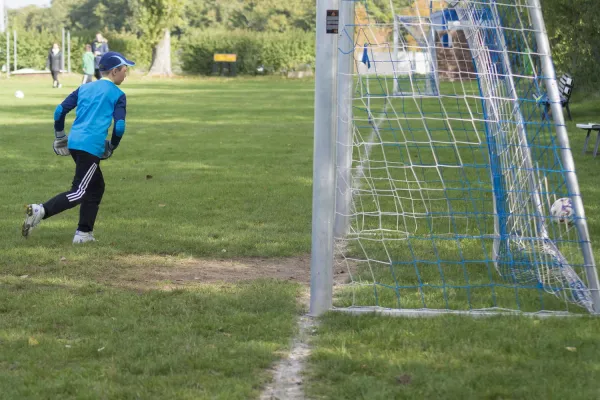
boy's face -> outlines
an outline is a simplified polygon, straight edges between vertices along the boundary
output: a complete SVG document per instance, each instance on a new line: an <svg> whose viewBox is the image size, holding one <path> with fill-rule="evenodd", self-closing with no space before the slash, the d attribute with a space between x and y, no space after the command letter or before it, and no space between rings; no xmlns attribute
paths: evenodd
<svg viewBox="0 0 600 400"><path fill-rule="evenodd" d="M119 85L124 81L127 74L127 66L121 66L123 67L113 69L111 72L113 76L113 82L117 85Z"/></svg>

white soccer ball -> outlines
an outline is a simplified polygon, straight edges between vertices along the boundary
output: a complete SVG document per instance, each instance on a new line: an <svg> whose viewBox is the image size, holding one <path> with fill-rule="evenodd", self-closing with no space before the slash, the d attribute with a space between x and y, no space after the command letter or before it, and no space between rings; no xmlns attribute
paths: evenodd
<svg viewBox="0 0 600 400"><path fill-rule="evenodd" d="M23 92L19 90L18 89L15 93L15 97L21 99L25 97L23 96L25 96Z"/></svg>
<svg viewBox="0 0 600 400"><path fill-rule="evenodd" d="M560 198L552 204L550 211L553 221L557 223L572 223L574 218L574 212L572 202L570 198Z"/></svg>

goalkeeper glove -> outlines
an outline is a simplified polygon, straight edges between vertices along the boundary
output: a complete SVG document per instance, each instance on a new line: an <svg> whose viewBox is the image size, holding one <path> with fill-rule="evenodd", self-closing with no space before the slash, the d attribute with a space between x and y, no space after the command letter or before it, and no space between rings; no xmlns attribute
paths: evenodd
<svg viewBox="0 0 600 400"><path fill-rule="evenodd" d="M105 160L111 157L116 147L108 140L106 140L105 143L105 150L103 155L101 158L101 160Z"/></svg>
<svg viewBox="0 0 600 400"><path fill-rule="evenodd" d="M62 156L67 156L71 154L68 148L68 139L66 134L62 131L59 132L55 131L55 138L53 144L53 149L56 154Z"/></svg>

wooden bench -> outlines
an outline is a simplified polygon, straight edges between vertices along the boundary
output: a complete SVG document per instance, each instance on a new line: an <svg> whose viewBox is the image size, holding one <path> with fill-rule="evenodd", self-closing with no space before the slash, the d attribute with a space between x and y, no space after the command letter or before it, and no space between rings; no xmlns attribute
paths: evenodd
<svg viewBox="0 0 600 400"><path fill-rule="evenodd" d="M563 74L558 81L558 86L560 97L561 106L567 110L568 117L572 122L572 118L569 106L570 99L573 91L574 85L574 81L572 77L568 74ZM544 118L548 118L550 114L551 103L549 100L547 95L545 95L542 102L545 107L545 113Z"/></svg>

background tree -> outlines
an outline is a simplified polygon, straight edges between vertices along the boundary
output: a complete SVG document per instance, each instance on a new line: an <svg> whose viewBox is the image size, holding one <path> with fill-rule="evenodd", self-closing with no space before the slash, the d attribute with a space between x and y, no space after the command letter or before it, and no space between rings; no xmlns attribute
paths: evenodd
<svg viewBox="0 0 600 400"><path fill-rule="evenodd" d="M600 31L600 8L597 0L544 0L543 7L545 21L552 46L553 56L558 75L566 72L575 75L577 90L592 91L598 91L600 82Z"/></svg>
<svg viewBox="0 0 600 400"><path fill-rule="evenodd" d="M170 51L170 33L180 36L181 43L188 42L191 37L201 43L208 36L222 44L215 47L215 51L225 50L233 32L242 32L250 37L259 33L284 34L300 29L305 32L315 32L315 0L52 0L50 7L42 8L31 6L9 11L10 24L19 31L22 60L38 66L39 61L31 62L27 54L36 55L39 42L46 48L46 40L59 40L62 26L71 30L72 37L80 37L82 43L91 41L96 30L103 31L110 41L111 47L144 61L141 67L151 66L152 74L171 74ZM600 76L600 9L597 5L598 0L544 0L542 5L557 71L571 73L576 79L577 91L587 92L599 90ZM380 23L391 23L390 0L367 0L358 2L357 16L365 15L359 11L365 6L369 9L369 17ZM394 10L400 14L406 6L417 6L422 10L428 9L429 0L392 0ZM6 46L0 46L0 55L4 54ZM272 36L268 36L278 43L283 43Z"/></svg>
<svg viewBox="0 0 600 400"><path fill-rule="evenodd" d="M152 48L152 58L149 75L163 75L172 76L171 55L171 43L170 34L172 29L182 22L181 16L184 9L184 0L132 0L130 6L132 11L134 28L140 35L142 39L148 43Z"/></svg>

